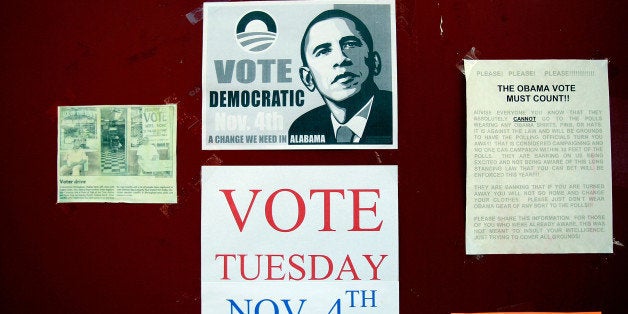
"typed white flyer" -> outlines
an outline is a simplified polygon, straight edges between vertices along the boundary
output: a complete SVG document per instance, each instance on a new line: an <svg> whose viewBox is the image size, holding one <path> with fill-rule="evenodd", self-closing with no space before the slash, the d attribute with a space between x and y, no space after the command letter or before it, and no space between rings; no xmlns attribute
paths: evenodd
<svg viewBox="0 0 628 314"><path fill-rule="evenodd" d="M466 254L543 253L612 253L612 190L608 77L606 60L465 60L465 73L467 84L467 165L466 188Z"/></svg>

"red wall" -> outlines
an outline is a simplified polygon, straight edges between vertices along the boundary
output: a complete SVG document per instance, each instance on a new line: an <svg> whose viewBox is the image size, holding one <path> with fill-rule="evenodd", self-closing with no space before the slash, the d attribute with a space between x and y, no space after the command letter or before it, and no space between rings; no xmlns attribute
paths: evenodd
<svg viewBox="0 0 628 314"><path fill-rule="evenodd" d="M1 60L0 64L3 150L2 167L2 205L0 211L0 313L200 313L200 165L399 164L400 293L401 313L448 313L456 311L567 311L602 310L604 314L628 312L627 237L628 183L628 94L626 28L628 1L514 0L397 1L399 124L399 149L372 151L201 151L201 59L202 23L192 24L184 15L201 6L201 1L181 0L31 1L4 2L0 10ZM609 59L610 101L612 136L614 238L615 254L465 256L464 247L465 175L465 79L456 66L473 46L480 59ZM81 204L56 204L56 107L62 105L121 104L159 104L178 102L178 205Z"/></svg>

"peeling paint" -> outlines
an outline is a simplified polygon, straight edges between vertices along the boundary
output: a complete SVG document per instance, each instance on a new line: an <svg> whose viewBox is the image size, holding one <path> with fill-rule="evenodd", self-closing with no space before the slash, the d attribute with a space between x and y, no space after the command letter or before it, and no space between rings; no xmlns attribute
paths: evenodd
<svg viewBox="0 0 628 314"><path fill-rule="evenodd" d="M378 152L375 151L374 153L378 163L381 164L382 164L382 161L380 156Z"/></svg>
<svg viewBox="0 0 628 314"><path fill-rule="evenodd" d="M215 154L212 154L207 160L206 158L204 165L219 165L223 164L223 160Z"/></svg>
<svg viewBox="0 0 628 314"><path fill-rule="evenodd" d="M173 93L172 95L168 96L163 100L164 104L175 104L179 102L177 96Z"/></svg>
<svg viewBox="0 0 628 314"><path fill-rule="evenodd" d="M160 212L165 216L169 219L171 214L169 208L170 206L167 204L163 204L160 208Z"/></svg>

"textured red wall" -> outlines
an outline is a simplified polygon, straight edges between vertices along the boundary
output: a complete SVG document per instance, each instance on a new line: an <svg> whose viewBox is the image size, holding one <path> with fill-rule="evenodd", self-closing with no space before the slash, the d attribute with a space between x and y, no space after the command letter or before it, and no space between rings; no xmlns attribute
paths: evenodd
<svg viewBox="0 0 628 314"><path fill-rule="evenodd" d="M202 5L200 1L180 0L32 1L5 2L0 9L2 134L2 203L0 213L0 313L200 313L200 165L398 164L400 200L400 313L448 313L456 311L565 311L602 310L604 314L628 312L627 235L628 183L628 92L626 30L628 2L605 0L583 1L501 1L495 0L397 1L399 121L399 150L370 151L200 151L202 23L192 24L185 15ZM456 66L473 46L481 59L609 59L612 141L615 254L465 256L464 250L465 160L465 118L464 78ZM178 102L178 164L179 204L173 205L83 204L56 205L56 107L62 105L121 104L153 104Z"/></svg>

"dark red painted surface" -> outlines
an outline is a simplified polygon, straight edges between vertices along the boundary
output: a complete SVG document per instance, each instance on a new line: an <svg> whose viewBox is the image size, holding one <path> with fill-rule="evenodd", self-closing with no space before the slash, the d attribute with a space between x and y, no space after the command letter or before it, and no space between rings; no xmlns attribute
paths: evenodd
<svg viewBox="0 0 628 314"><path fill-rule="evenodd" d="M202 25L190 23L185 15L202 5L200 1L182 0L32 1L4 3L0 12L1 48L0 57L2 137L2 194L0 216L0 313L200 313L200 165L398 164L400 200L400 313L448 313L456 311L569 311L602 310L604 314L628 312L627 235L628 185L628 93L626 32L628 2L604 0L588 1L407 1L397 1L399 108L399 150L371 151L200 151ZM473 46L481 59L608 58L611 104L614 236L615 254L465 256L464 251L465 124L464 79L456 65ZM178 102L178 164L179 204L173 205L83 204L56 205L56 107L62 105L119 104L149 104Z"/></svg>

